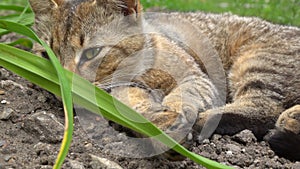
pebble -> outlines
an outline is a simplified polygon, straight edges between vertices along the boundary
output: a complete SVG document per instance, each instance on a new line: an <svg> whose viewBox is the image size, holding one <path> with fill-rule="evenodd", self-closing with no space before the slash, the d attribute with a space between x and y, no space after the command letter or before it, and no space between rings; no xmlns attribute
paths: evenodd
<svg viewBox="0 0 300 169"><path fill-rule="evenodd" d="M11 80L2 80L0 83L1 88L8 90L12 90L16 88L22 89L23 91L24 87L23 86Z"/></svg>
<svg viewBox="0 0 300 169"><path fill-rule="evenodd" d="M7 101L6 100L2 100L1 103L2 104L7 104Z"/></svg>
<svg viewBox="0 0 300 169"><path fill-rule="evenodd" d="M0 120L8 120L10 118L14 111L12 111L14 110L10 108L6 108L6 106L2 112L0 112Z"/></svg>
<svg viewBox="0 0 300 169"><path fill-rule="evenodd" d="M235 154L238 154L242 151L240 147L236 145L232 144L227 144L226 147L228 150Z"/></svg>
<svg viewBox="0 0 300 169"><path fill-rule="evenodd" d="M16 160L12 157L11 157L8 162L10 164L15 164L16 162Z"/></svg>
<svg viewBox="0 0 300 169"><path fill-rule="evenodd" d="M94 169L103 169L101 168L110 169L124 169L121 166L116 163L105 158L103 158L93 155L90 154L90 155L92 159L91 164L91 168Z"/></svg>
<svg viewBox="0 0 300 169"><path fill-rule="evenodd" d="M33 147L37 155L40 156L47 155L47 156L51 154L51 150L53 150L53 147L49 144L44 143L40 142L36 144L33 146Z"/></svg>
<svg viewBox="0 0 300 169"><path fill-rule="evenodd" d="M226 155L231 156L233 155L233 152L231 151L226 151Z"/></svg>
<svg viewBox="0 0 300 169"><path fill-rule="evenodd" d="M204 139L202 142L202 144L209 144L210 143L209 139Z"/></svg>
<svg viewBox="0 0 300 169"><path fill-rule="evenodd" d="M0 140L0 147L3 147L6 143L6 141L2 140Z"/></svg>
<svg viewBox="0 0 300 169"><path fill-rule="evenodd" d="M0 95L4 95L5 93L5 91L1 90L0 91Z"/></svg>
<svg viewBox="0 0 300 169"><path fill-rule="evenodd" d="M72 169L85 169L84 164L80 162L73 160L69 160L69 164L71 168Z"/></svg>
<svg viewBox="0 0 300 169"><path fill-rule="evenodd" d="M232 137L233 139L234 140L240 143L244 144L248 144L254 142L258 141L257 140L256 138L252 132L253 131L248 130L245 130L241 131L241 132L237 134Z"/></svg>
<svg viewBox="0 0 300 169"><path fill-rule="evenodd" d="M37 98L38 101L44 103L48 100L47 99L43 94L40 94Z"/></svg>
<svg viewBox="0 0 300 169"><path fill-rule="evenodd" d="M4 159L4 161L8 162L12 157L9 155L5 155L3 159Z"/></svg>
<svg viewBox="0 0 300 169"><path fill-rule="evenodd" d="M52 169L52 166L46 165L42 165L44 166L40 166L39 165L40 169Z"/></svg>
<svg viewBox="0 0 300 169"><path fill-rule="evenodd" d="M215 141L219 140L223 137L222 136L218 134L215 134L212 136L212 140Z"/></svg>
<svg viewBox="0 0 300 169"><path fill-rule="evenodd" d="M300 168L300 162L297 161L297 162L293 164L291 168L296 168L294 169L299 168Z"/></svg>
<svg viewBox="0 0 300 169"><path fill-rule="evenodd" d="M87 143L87 145L86 143L84 147L86 148L86 150L90 150L94 147L93 146L91 143Z"/></svg>
<svg viewBox="0 0 300 169"><path fill-rule="evenodd" d="M57 143L61 141L63 137L64 129L64 127L57 119L53 114L45 112L46 111L42 111L34 114L24 119L24 124L23 122L22 127L26 132L39 136L39 140L44 143Z"/></svg>

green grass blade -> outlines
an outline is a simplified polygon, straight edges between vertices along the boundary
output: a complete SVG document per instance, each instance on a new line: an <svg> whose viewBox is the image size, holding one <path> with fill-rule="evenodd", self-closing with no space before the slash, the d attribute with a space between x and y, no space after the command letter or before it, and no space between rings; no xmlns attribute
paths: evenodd
<svg viewBox="0 0 300 169"><path fill-rule="evenodd" d="M4 4L0 4L0 9L3 10L9 10L18 12L22 12L24 10L24 6L11 5L11 4L8 5ZM33 11L29 8L28 8L24 11L27 13L31 13Z"/></svg>
<svg viewBox="0 0 300 169"><path fill-rule="evenodd" d="M100 112L106 118L122 125L149 136L155 136L160 135L157 139L159 140L181 154L208 168L217 168L224 169L229 167L210 160L188 151L152 124L150 122L146 123L138 123L124 118L123 113L143 119L143 121L148 121L139 114L134 111L130 108L118 101L108 94L77 75L65 70L69 84L76 81L73 85L79 85L76 89L80 88L83 90L72 90L73 94L74 102L100 115ZM59 88L59 81L54 68L53 68L48 60L36 56L30 53L2 44L0 44L0 65L20 75L38 85L55 94L60 95ZM91 92L85 89L90 89L95 90L96 100L91 99ZM113 106L118 103L119 109L122 109L122 114Z"/></svg>
<svg viewBox="0 0 300 169"><path fill-rule="evenodd" d="M33 46L33 44L31 40L23 38L21 38L13 42L7 43L8 45L13 46L20 45L26 48L31 49Z"/></svg>
<svg viewBox="0 0 300 169"><path fill-rule="evenodd" d="M15 32L20 34L31 38L42 45L45 49L46 50L52 64L52 65L56 71L59 80L61 92L61 95L63 103L65 115L65 130L63 139L60 151L56 162L54 166L54 169L59 169L62 165L64 160L67 155L71 143L73 131L73 103L71 89L71 85L66 77L63 69L55 55L48 45L44 42L40 40L32 30L25 26L20 24L8 21L1 21L0 19L0 27L4 29L6 29L12 32Z"/></svg>
<svg viewBox="0 0 300 169"><path fill-rule="evenodd" d="M26 36L41 44L42 43L41 41L35 34L31 29L26 26L10 21L4 20L0 20L0 28L11 32L15 32L22 35Z"/></svg>

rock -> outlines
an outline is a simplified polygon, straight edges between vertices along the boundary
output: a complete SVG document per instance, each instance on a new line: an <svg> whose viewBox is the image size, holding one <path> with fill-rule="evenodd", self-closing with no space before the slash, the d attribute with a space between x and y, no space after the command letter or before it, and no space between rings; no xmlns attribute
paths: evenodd
<svg viewBox="0 0 300 169"><path fill-rule="evenodd" d="M231 156L233 155L233 152L231 151L226 151L226 155Z"/></svg>
<svg viewBox="0 0 300 169"><path fill-rule="evenodd" d="M36 168L45 169L52 169L53 167L49 165L42 165L44 166L39 166Z"/></svg>
<svg viewBox="0 0 300 169"><path fill-rule="evenodd" d="M6 143L6 141L4 140L0 140L0 148L4 146Z"/></svg>
<svg viewBox="0 0 300 169"><path fill-rule="evenodd" d="M248 144L254 142L258 141L257 140L253 133L251 132L253 131L248 130L244 130L239 133L233 136L232 139L240 143L244 144Z"/></svg>
<svg viewBox="0 0 300 169"><path fill-rule="evenodd" d="M40 94L37 98L38 101L44 103L48 100L47 99L43 94Z"/></svg>
<svg viewBox="0 0 300 169"><path fill-rule="evenodd" d="M4 95L5 93L5 91L4 90L0 90L0 95Z"/></svg>
<svg viewBox="0 0 300 169"><path fill-rule="evenodd" d="M10 108L4 107L3 111L1 112L0 113L0 120L8 120L11 116L13 114L14 110Z"/></svg>
<svg viewBox="0 0 300 169"><path fill-rule="evenodd" d="M0 104L1 103L2 104L7 104L7 101L5 100L1 100Z"/></svg>
<svg viewBox="0 0 300 169"><path fill-rule="evenodd" d="M33 147L37 155L39 156L48 155L46 156L50 155L52 150L53 150L53 146L52 145L40 142L35 145Z"/></svg>
<svg viewBox="0 0 300 169"><path fill-rule="evenodd" d="M13 157L9 159L8 164L15 164L16 162L16 161L14 157Z"/></svg>
<svg viewBox="0 0 300 169"><path fill-rule="evenodd" d="M296 163L290 165L290 168L297 169L299 169L300 167L300 162L296 161L298 162L294 162Z"/></svg>
<svg viewBox="0 0 300 169"><path fill-rule="evenodd" d="M87 149L85 150L91 150L93 147L92 143L88 143L83 146Z"/></svg>
<svg viewBox="0 0 300 169"><path fill-rule="evenodd" d="M211 140L216 141L220 140L222 137L222 136L218 134L214 134L211 139Z"/></svg>
<svg viewBox="0 0 300 169"><path fill-rule="evenodd" d="M4 161L8 162L12 157L10 155L6 155L3 157Z"/></svg>
<svg viewBox="0 0 300 169"><path fill-rule="evenodd" d="M242 150L241 149L239 146L232 144L227 144L226 147L228 150L235 154L237 154L241 153Z"/></svg>
<svg viewBox="0 0 300 169"><path fill-rule="evenodd" d="M6 90L12 90L16 88L18 88L22 90L25 88L21 85L11 80L3 80L0 82L1 88L2 88Z"/></svg>
<svg viewBox="0 0 300 169"><path fill-rule="evenodd" d="M204 139L202 142L202 144L209 144L210 143L209 139Z"/></svg>
<svg viewBox="0 0 300 169"><path fill-rule="evenodd" d="M63 137L64 130L64 126L58 121L54 115L50 113L46 113L45 111L41 111L36 113L29 117L27 117L22 125L22 128L27 132L39 138L40 141L45 143L57 143L61 141Z"/></svg>
<svg viewBox="0 0 300 169"><path fill-rule="evenodd" d="M93 169L122 169L122 167L116 163L105 158L103 158L93 155L90 154L90 155L92 159L91 164L90 164L92 168Z"/></svg>
<svg viewBox="0 0 300 169"><path fill-rule="evenodd" d="M69 164L71 168L72 169L85 169L84 164L80 162L73 160L69 160Z"/></svg>

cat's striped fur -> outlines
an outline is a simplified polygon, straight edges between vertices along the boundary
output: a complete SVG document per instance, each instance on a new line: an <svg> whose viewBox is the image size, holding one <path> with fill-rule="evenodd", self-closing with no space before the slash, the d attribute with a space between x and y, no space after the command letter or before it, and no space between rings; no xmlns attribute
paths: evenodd
<svg viewBox="0 0 300 169"><path fill-rule="evenodd" d="M201 36L192 33L197 32L206 36L221 59L227 80L223 87L227 88L226 105L220 104L219 99L218 87L210 78L200 56L196 53L167 35L161 34L143 34L144 24L157 21L156 15L150 16L145 20L141 14L141 6L138 0L29 0L36 14L36 20L35 29L44 40L48 42L59 58L64 67L81 75L103 88L111 90L111 94L115 96L144 115L172 136L178 139L187 136L182 142L188 146L190 139L189 129L193 127L194 132L199 133L207 121L212 121L222 115L222 119L214 132L224 134L234 134L244 129L250 129L258 138L262 138L270 129L276 128L277 132L270 138L271 147L280 155L293 159L300 160L300 135L300 28L276 25L257 18L246 18L229 14L181 13L170 13L166 19L175 27L179 28L172 33L179 36L184 35L192 37L187 39L189 45L197 46ZM91 59L83 58L83 54L96 51L86 51L96 47L99 54ZM192 23L193 26L177 25L176 21L183 23ZM178 158L170 151L167 153L172 160ZM143 65L137 70L142 72L135 72L138 64ZM201 137L210 136L210 131ZM96 72L95 76L91 77L91 72ZM140 50L145 52L137 54Z"/></svg>

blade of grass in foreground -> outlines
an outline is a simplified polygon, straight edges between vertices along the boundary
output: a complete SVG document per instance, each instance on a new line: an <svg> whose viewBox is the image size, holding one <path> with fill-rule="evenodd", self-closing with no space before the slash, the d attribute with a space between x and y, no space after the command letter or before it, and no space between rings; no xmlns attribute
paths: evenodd
<svg viewBox="0 0 300 169"><path fill-rule="evenodd" d="M12 5L1 5L0 3L0 10L4 10L0 12L0 20L4 20L13 22L28 26L28 25L32 25L34 21L34 15L31 9L28 4L24 7ZM9 30L5 29L0 29L0 36L6 34L10 32ZM13 11L12 13L4 15L6 12L4 11Z"/></svg>
<svg viewBox="0 0 300 169"><path fill-rule="evenodd" d="M223 165L200 156L187 150L183 147L175 142L175 141L149 122L147 123L137 123L126 118L114 107L114 104L118 104L119 108L122 108L123 113L143 119L143 121L148 121L142 117L142 116L118 101L108 94L94 86L92 84L78 76L66 70L64 70L67 77L67 83L74 83L73 78L76 78L76 84L71 85L78 85L77 89L83 89L81 90L72 90L73 94L74 102L100 115L99 110L104 117L148 136L155 136L160 135L159 140L179 153L208 168L215 169L213 168L225 169L230 167ZM34 83L57 95L60 95L60 90L59 81L56 73L50 62L42 58L21 50L2 44L0 44L0 65L20 75ZM85 90L90 88L95 89L96 101L91 99L90 93Z"/></svg>
<svg viewBox="0 0 300 169"><path fill-rule="evenodd" d="M2 28L12 32L15 32L28 37L34 40L42 45L45 49L46 50L52 64L48 67L46 68L53 67L58 77L60 86L60 91L63 103L64 110L65 114L65 130L63 139L60 151L57 158L56 162L53 168L57 169L61 168L62 165L66 156L67 156L68 151L71 144L73 131L73 102L71 90L71 86L67 79L64 71L54 53L46 43L40 40L37 36L31 29L26 26L13 22L0 20L0 28ZM26 11L29 6L27 4L27 6L24 11Z"/></svg>

